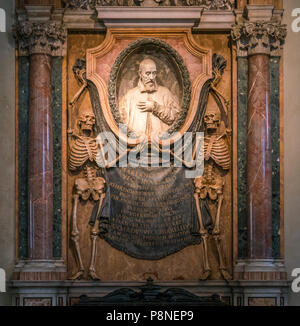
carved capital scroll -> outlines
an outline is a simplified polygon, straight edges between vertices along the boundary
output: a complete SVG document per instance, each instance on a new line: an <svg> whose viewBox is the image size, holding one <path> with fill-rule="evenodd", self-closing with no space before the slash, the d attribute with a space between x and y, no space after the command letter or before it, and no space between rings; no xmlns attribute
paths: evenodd
<svg viewBox="0 0 300 326"><path fill-rule="evenodd" d="M256 54L267 54L273 56L280 56L280 51L285 40L287 34L287 30L286 25L283 25L276 21L266 22L259 21L255 22L247 22L239 24L234 25L231 32L231 36L237 47L237 56L243 57L244 56Z"/></svg>
<svg viewBox="0 0 300 326"><path fill-rule="evenodd" d="M25 56L33 54L47 54L51 56L62 56L64 51L64 46L66 42L67 36L67 31L62 24L52 21L40 23L41 22L35 22L26 21L20 22L15 26L15 37L18 41L19 49L19 56Z"/></svg>

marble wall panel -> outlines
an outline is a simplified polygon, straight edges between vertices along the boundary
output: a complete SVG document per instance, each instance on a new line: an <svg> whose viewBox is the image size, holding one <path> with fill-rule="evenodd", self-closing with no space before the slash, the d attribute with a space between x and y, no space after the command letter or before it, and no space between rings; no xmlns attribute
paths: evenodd
<svg viewBox="0 0 300 326"><path fill-rule="evenodd" d="M247 203L247 178L246 163L247 155L246 157L247 150L246 146L247 140L247 104L248 94L247 96L248 88L248 59L239 57L238 59L238 88L237 92L238 104L237 124L238 148L237 147L238 157L237 161L238 169L238 190L237 188L238 196L238 257L243 258L247 256Z"/></svg>
<svg viewBox="0 0 300 326"><path fill-rule="evenodd" d="M272 157L272 242L273 258L280 258L280 162L281 164L280 155L280 57L275 57L270 59L270 96L271 118L271 135Z"/></svg>
<svg viewBox="0 0 300 326"><path fill-rule="evenodd" d="M62 238L61 234L62 220L62 58L58 57L54 57L52 60L51 84L52 100L52 111L53 133L53 185L54 189L53 198L53 257L61 258L61 252Z"/></svg>
<svg viewBox="0 0 300 326"><path fill-rule="evenodd" d="M28 253L28 196L27 175L28 167L27 158L28 140L27 136L28 134L28 121L29 99L29 57L19 57L18 62L18 77L19 81L18 108L18 240L18 249L19 257L22 258L27 257Z"/></svg>

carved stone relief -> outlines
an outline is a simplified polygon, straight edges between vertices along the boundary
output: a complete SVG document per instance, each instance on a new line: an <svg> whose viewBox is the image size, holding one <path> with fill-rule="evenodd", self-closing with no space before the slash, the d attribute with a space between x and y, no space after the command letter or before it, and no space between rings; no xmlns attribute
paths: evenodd
<svg viewBox="0 0 300 326"><path fill-rule="evenodd" d="M158 112L154 115L159 118L162 122L166 122L166 128L163 130L169 133L177 131L183 125L190 104L191 86L189 75L181 57L175 50L166 43L154 38L144 38L134 42L124 50L120 54L116 60L111 70L108 88L110 105L115 119L117 123L124 123L124 111L122 120L120 111L121 100L125 101L129 90L139 85L139 66L143 60L151 59L154 63L157 76L155 76L155 85L161 87L162 96L167 96L170 92L170 97L174 98L175 111L178 113L171 121L166 121L166 115L163 119L162 114ZM129 131L133 131L128 125Z"/></svg>
<svg viewBox="0 0 300 326"><path fill-rule="evenodd" d="M19 55L25 56L38 53L47 54L53 56L62 56L64 52L64 46L66 42L67 35L67 31L61 23L56 22L52 21L40 23L38 22L23 21L16 24L15 31L15 37L18 41L19 45Z"/></svg>
<svg viewBox="0 0 300 326"><path fill-rule="evenodd" d="M224 173L230 169L231 163L229 148L228 143L229 142L227 130L220 132L221 120L220 112L217 106L213 101L209 101L204 120L205 129L204 148L205 167L203 175L194 179L195 187L195 194L194 194L200 226L200 232L202 239L204 255L204 272L201 277L202 280L207 279L211 272L207 251L209 232L204 226L202 220L205 209L204 203L209 199L217 204L217 212L214 221L213 229L211 233L214 239L218 253L219 263L219 268L221 273L226 280L230 279L231 277L227 270L222 245L220 224L220 220L222 213L222 204L224 199L223 192L224 184L225 182Z"/></svg>
<svg viewBox="0 0 300 326"><path fill-rule="evenodd" d="M196 6L203 7L209 10L232 10L234 1L226 0L64 0L66 8L75 9L90 10L94 9L99 6L143 6L145 5L150 7L163 6Z"/></svg>
<svg viewBox="0 0 300 326"><path fill-rule="evenodd" d="M76 213L79 203L87 201L93 202L94 208L89 221L92 225L91 229L90 270L89 276L93 279L100 279L94 271L103 272L96 260L98 256L96 252L97 244L96 239L98 235L114 248L119 250L134 258L140 260L161 260L189 245L204 243L199 247L198 260L203 261L203 270L200 278L205 279L213 275L210 260L213 265L218 261L218 268L223 278L231 279L230 270L223 246L224 232L222 228L224 203L228 205L226 198L223 193L231 163L227 124L227 116L230 103L217 87L222 77L227 62L222 57L214 55L212 76L202 88L199 98L198 111L190 130L205 130L205 171L203 177L198 177L187 184L184 178L179 182L179 174L173 169L170 173L163 168L159 173L166 178L175 179L174 188L167 188L167 184L159 185L160 179L150 168L141 169L111 168L107 163L106 168L99 169L94 162L99 162L99 152L93 131L109 130L110 121L106 121L101 108L102 104L96 87L86 78L85 60L77 60L73 70L75 78L81 83L70 103L70 111L74 118L70 121L77 121L69 131L70 137L69 171L84 171L83 177L74 179L72 216L71 223L71 238L74 244L73 252L77 262L77 271L72 275L73 279L83 277L84 266L82 259ZM143 60L151 58L148 52L147 57L142 56L137 60L133 59L135 69L131 69L127 56L117 57L118 66L112 65L110 76L115 76L113 86L107 88L113 99L110 108L118 110L120 99L137 84L139 76L138 69ZM135 204L134 214L141 215L145 224L150 215L146 219L142 216L151 212L159 219L165 214L163 207L168 207L168 201L176 200L180 205L167 212L173 214L172 220L162 220L157 225L139 226L139 220L133 219L123 202L126 194L126 204L131 204L131 213ZM87 89L94 111L89 107L76 111L76 104L81 96ZM146 193L144 188L132 190L128 179L135 179L134 184L141 186L143 178L147 187ZM116 68L125 66L131 71L128 80L121 86L125 72ZM156 198L162 189L166 196L161 206ZM211 251L208 238L211 233L217 250ZM190 207L194 206L194 213L181 203L182 199L189 200ZM183 218L185 213L191 224L178 220L177 213ZM179 88L175 91L184 106L183 93ZM182 234L172 242L168 236L173 236L173 231ZM158 275L155 269L144 274L148 276ZM119 207L124 210L121 212L122 220L117 219ZM165 72L158 81L164 85ZM154 195L155 199L153 205L149 205ZM151 184L153 184L153 192L149 193ZM107 255L102 250L99 257ZM177 230L176 221L182 228ZM211 258L212 251L218 254ZM186 189L177 187L184 184ZM135 233L139 240L135 243ZM112 86L112 78L108 81ZM133 49L129 43L128 49ZM154 55L154 61L159 62ZM142 197L147 199L140 202ZM158 231L163 232L155 236ZM181 229L186 225L187 229ZM144 42L150 40L145 38ZM184 208L185 212L179 209Z"/></svg>
<svg viewBox="0 0 300 326"><path fill-rule="evenodd" d="M269 54L272 56L280 56L280 51L284 42L287 32L286 25L282 25L276 21L269 22L247 22L239 24L233 26L231 33L233 41L237 43L237 56L245 56L255 54Z"/></svg>
<svg viewBox="0 0 300 326"><path fill-rule="evenodd" d="M85 106L77 115L75 126L68 129L69 137L69 144L70 148L69 153L68 166L70 171L75 172L83 169L84 177L76 178L74 185L72 217L71 238L74 244L74 249L78 270L70 279L81 279L84 273L84 266L82 261L80 244L79 240L80 234L77 223L77 208L80 201L92 200L95 204L96 210L96 215L98 215L105 197L106 185L105 179L96 173L99 169L95 162L98 151L98 146L96 141L94 132L95 120L95 116L91 108ZM95 270L96 246L96 241L98 237L98 218L91 225L90 235L91 237L91 254L89 270L89 275L91 279L96 280L100 279ZM69 116L73 116L76 104L86 85L85 78L85 67L79 59L73 70L76 77L83 85L83 86L70 102Z"/></svg>

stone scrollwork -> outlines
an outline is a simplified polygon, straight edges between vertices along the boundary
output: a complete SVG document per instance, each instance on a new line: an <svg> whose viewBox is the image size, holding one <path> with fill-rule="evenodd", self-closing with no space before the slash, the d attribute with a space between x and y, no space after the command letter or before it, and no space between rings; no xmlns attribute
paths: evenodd
<svg viewBox="0 0 300 326"><path fill-rule="evenodd" d="M94 8L95 10L95 5L96 1L94 0L63 0L63 2L65 6L65 8L72 9L93 10Z"/></svg>
<svg viewBox="0 0 300 326"><path fill-rule="evenodd" d="M67 31L62 24L52 21L47 22L43 23L37 22L24 21L17 24L15 28L15 37L18 41L19 45L19 55L24 56L35 54L47 54L53 56L62 56L67 37Z"/></svg>
<svg viewBox="0 0 300 326"><path fill-rule="evenodd" d="M152 7L161 6L199 6L209 10L233 10L233 1L229 0L152 0L148 1L142 0L64 0L65 6L66 8L73 9L92 10L97 7L106 6L125 6L129 7L140 6L148 6Z"/></svg>
<svg viewBox="0 0 300 326"><path fill-rule="evenodd" d="M272 56L280 56L280 51L285 39L287 32L286 25L281 25L278 21L262 22L247 22L240 24L234 25L232 29L231 34L233 41L236 42L237 48L237 56L245 56L255 54L269 54Z"/></svg>

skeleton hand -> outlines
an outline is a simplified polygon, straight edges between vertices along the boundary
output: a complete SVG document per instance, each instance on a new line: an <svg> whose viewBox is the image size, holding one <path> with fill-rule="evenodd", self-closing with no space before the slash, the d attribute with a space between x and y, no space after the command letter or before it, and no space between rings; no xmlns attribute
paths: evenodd
<svg viewBox="0 0 300 326"><path fill-rule="evenodd" d="M143 112L152 112L154 109L156 105L156 102L152 101L141 101L137 103L137 108L141 110Z"/></svg>

